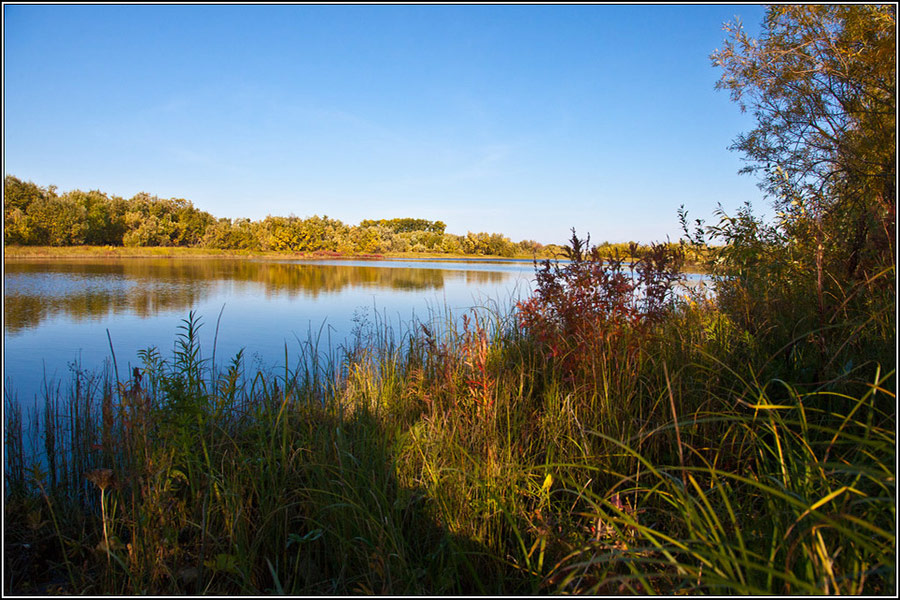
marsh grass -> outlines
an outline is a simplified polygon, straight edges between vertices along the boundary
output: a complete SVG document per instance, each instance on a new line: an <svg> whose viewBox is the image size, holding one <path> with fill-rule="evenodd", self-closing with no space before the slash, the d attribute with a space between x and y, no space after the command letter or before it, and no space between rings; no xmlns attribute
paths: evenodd
<svg viewBox="0 0 900 600"><path fill-rule="evenodd" d="M751 398L738 413L708 413L680 425L688 429L716 424L722 439L717 445L686 446L687 463L661 466L636 451L631 443L605 438L643 465L642 477L599 469L605 474L620 478L616 496L634 500L626 505L607 496L588 493L589 515L602 524L603 534L573 552L557 565L553 578L566 590L590 593L661 592L732 594L892 594L895 551L894 430L873 424L887 420L872 403L887 378L876 376L868 393L859 398L850 414L828 414L815 407L821 393L800 394L788 385L773 381L787 392L787 401L772 402L770 387L747 389ZM745 461L738 469L729 466L736 452Z"/></svg>
<svg viewBox="0 0 900 600"><path fill-rule="evenodd" d="M4 258L13 260L78 259L153 257L184 258L262 258L281 259L288 258L332 260L337 259L369 259L378 260L386 258L413 260L445 259L495 261L501 261L513 258L530 260L535 255L531 252L518 252L511 256L485 256L459 253L399 252L390 251L381 253L316 251L299 252L284 250L241 249L237 248L223 249L207 247L161 246L94 246L90 245L68 246L38 246L6 245L4 249Z"/></svg>
<svg viewBox="0 0 900 600"><path fill-rule="evenodd" d="M445 306L407 324L394 325L384 313L360 311L349 343L335 348L326 327L309 331L278 367L254 369L241 353L224 359L199 344L202 319L192 312L179 327L169 356L152 347L140 352L141 365L120 381L116 364L95 375L74 366L68 387L48 381L40 411L30 417L40 447L26 449L29 418L6 388L6 591L132 594L310 594L751 593L780 594L845 593L892 594L895 586L895 372L862 355L890 357L888 317L872 312L884 328L861 331L862 315L841 325L843 341L830 334L842 354L827 377L792 383L790 367L804 368L796 346L774 348L739 326L709 298L658 293L651 307L633 290L623 290L616 319L586 319L568 304L571 330L523 327L522 312L498 301L458 316ZM98 490L88 476L104 468L114 482ZM532 304L531 325L542 308Z"/></svg>

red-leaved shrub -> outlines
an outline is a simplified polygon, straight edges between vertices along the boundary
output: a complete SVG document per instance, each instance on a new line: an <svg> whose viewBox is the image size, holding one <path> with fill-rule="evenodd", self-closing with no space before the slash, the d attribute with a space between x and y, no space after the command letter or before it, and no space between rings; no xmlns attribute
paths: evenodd
<svg viewBox="0 0 900 600"><path fill-rule="evenodd" d="M536 265L536 289L530 298L518 304L520 325L535 337L551 357L558 359L569 373L587 364L592 354L598 352L625 351L627 357L636 350L652 324L661 320L673 304L673 286L682 274L683 254L679 248L664 244L654 244L631 264L617 254L603 257L596 247L589 247L590 238L579 240L573 228L570 243L563 251L568 262L544 260ZM637 246L632 244L632 255L637 253Z"/></svg>

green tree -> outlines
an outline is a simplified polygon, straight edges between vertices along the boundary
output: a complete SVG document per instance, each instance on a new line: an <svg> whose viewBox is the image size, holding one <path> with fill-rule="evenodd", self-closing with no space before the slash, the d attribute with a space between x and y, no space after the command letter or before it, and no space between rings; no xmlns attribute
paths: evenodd
<svg viewBox="0 0 900 600"><path fill-rule="evenodd" d="M356 252L374 254L387 252L391 250L391 246L392 236L395 235L392 229L382 225L372 224L374 225L362 225L350 228L349 234L352 245L352 251ZM366 221L370 223L374 223L374 221Z"/></svg>
<svg viewBox="0 0 900 600"><path fill-rule="evenodd" d="M57 196L52 185L45 194L29 202L23 220L13 219L12 221L24 228L26 243L31 244L58 246L77 245L83 243L86 229L85 210L83 206L70 198Z"/></svg>
<svg viewBox="0 0 900 600"><path fill-rule="evenodd" d="M368 227L376 225L386 227L397 233L405 233L421 231L443 234L447 225L441 221L430 221L425 219L403 218L397 218L394 219L364 220L360 222L360 227Z"/></svg>
<svg viewBox="0 0 900 600"><path fill-rule="evenodd" d="M79 190L74 190L63 195L63 197L78 205L82 206L84 210L85 227L83 244L91 245L121 245L125 230L124 213L121 199L112 200L98 190L83 192Z"/></svg>
<svg viewBox="0 0 900 600"><path fill-rule="evenodd" d="M895 84L895 6L870 5L783 5L768 7L759 39L750 38L738 23L725 25L730 37L711 57L714 64L723 70L717 88L729 90L742 109L753 111L755 127L737 138L732 148L744 154L747 166L741 171L758 175L761 188L772 201L778 219L767 224L746 206L731 217L719 209L719 223L705 231L726 244L709 250L712 268L718 276L718 302L733 322L750 335L748 343L764 353L783 356L783 361L766 360L766 368L789 368L789 376L816 382L835 375L841 367L877 360L886 365L895 362L895 348L883 343L895 336L895 165L896 161ZM698 236L687 232L687 219L682 210L682 224L689 240Z"/></svg>
<svg viewBox="0 0 900 600"><path fill-rule="evenodd" d="M207 248L230 249L235 248L232 236L233 225L231 219L227 218L219 218L216 222L207 227L201 242L202 246Z"/></svg>
<svg viewBox="0 0 900 600"><path fill-rule="evenodd" d="M756 119L756 128L738 137L733 147L744 154L748 164L742 171L760 175L762 188L772 200L781 220L780 229L801 252L797 258L810 261L815 273L815 291L821 320L825 318L829 281L864 281L894 261L896 130L895 6L889 5L781 5L768 8L760 40L750 38L738 23L725 25L730 35L723 48L712 55L713 63L724 71L717 87L728 90L743 110L751 109Z"/></svg>
<svg viewBox="0 0 900 600"><path fill-rule="evenodd" d="M257 239L256 233L259 223L254 223L246 218L238 218L233 221L227 218L220 218L206 227L204 234L200 242L201 246L212 248L249 250L261 247Z"/></svg>
<svg viewBox="0 0 900 600"><path fill-rule="evenodd" d="M298 225L299 218L295 216L285 217L272 216L268 215L262 223L260 240L261 248L265 250L284 250L297 252L300 251L301 240Z"/></svg>
<svg viewBox="0 0 900 600"><path fill-rule="evenodd" d="M51 194L49 190L40 187L32 182L24 182L13 176L7 175L4 180L4 227L5 243L10 244L21 244L26 245L35 243L36 233L33 229L31 219L28 214L29 207L35 202L48 200Z"/></svg>
<svg viewBox="0 0 900 600"><path fill-rule="evenodd" d="M210 214L195 208L190 201L183 199L173 199L166 202L171 214L174 225L172 233L172 244L182 246L196 246L200 244L207 227L215 223L215 218Z"/></svg>
<svg viewBox="0 0 900 600"><path fill-rule="evenodd" d="M440 250L445 253L452 254L462 253L463 250L460 236L449 234L443 234L442 240L440 246Z"/></svg>

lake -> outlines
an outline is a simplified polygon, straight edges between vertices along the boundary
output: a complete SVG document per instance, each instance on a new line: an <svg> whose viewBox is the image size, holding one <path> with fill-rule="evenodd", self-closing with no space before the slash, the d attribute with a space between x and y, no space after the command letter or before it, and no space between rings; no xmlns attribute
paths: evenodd
<svg viewBox="0 0 900 600"><path fill-rule="evenodd" d="M130 258L67 260L10 260L5 263L4 290L4 386L27 406L42 389L44 381L67 381L71 364L77 359L83 369L96 370L111 357L110 339L121 376L126 377L132 367L140 364L136 352L155 345L164 358L169 358L180 326L191 310L201 317L200 339L204 357L211 357L215 340L216 364L226 364L242 347L247 366L283 367L286 347L291 368L297 365L301 342L318 338L321 351L348 343L356 327L385 320L399 333L415 318L427 323L431 316L449 313L458 318L471 306L495 303L507 307L530 292L534 270L533 261L289 260L194 258Z"/></svg>
<svg viewBox="0 0 900 600"><path fill-rule="evenodd" d="M301 355L301 343L317 339L320 352L350 343L356 329L378 321L387 323L399 334L415 319L427 324L432 319L459 318L474 305L508 307L531 292L535 267L531 260L300 260L189 258L127 258L123 259L13 260L5 262L4 291L4 387L7 394L17 396L24 406L30 406L46 380L66 383L76 358L82 369L98 370L111 358L110 339L120 374L124 379L139 362L137 352L155 345L165 359L171 358L179 326L192 310L201 318L200 340L204 358L211 358L215 340L216 365L225 365L242 348L246 365L253 370L283 367L287 348L289 367L294 368ZM690 282L699 279L699 275L687 275Z"/></svg>

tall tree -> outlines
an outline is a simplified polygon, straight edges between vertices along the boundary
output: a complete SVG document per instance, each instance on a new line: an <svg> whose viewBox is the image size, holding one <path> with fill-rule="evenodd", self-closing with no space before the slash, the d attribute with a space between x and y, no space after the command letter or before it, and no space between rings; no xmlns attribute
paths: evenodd
<svg viewBox="0 0 900 600"><path fill-rule="evenodd" d="M733 147L744 154L748 163L743 171L761 175L761 186L772 199L782 219L782 227L792 244L810 248L806 254L814 265L820 317L824 317L826 278L839 276L842 280L866 280L881 268L894 264L896 129L895 5L781 5L768 7L760 39L751 38L738 23L725 25L729 36L723 48L712 55L713 63L724 71L717 87L728 90L743 110L751 109L756 119L756 128L738 137Z"/></svg>

